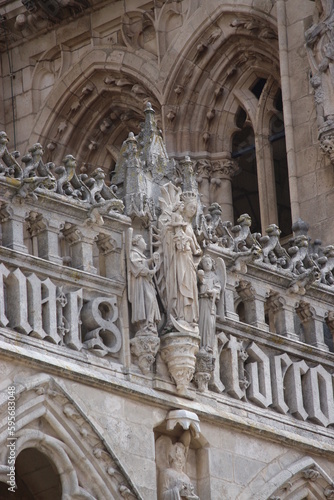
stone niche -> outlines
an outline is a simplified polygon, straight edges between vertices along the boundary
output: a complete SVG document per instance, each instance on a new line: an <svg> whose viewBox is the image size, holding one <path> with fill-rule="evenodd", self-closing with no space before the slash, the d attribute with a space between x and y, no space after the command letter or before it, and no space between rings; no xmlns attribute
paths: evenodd
<svg viewBox="0 0 334 500"><path fill-rule="evenodd" d="M154 429L157 475L157 484L158 500L169 500L185 498L195 500L210 498L209 469L209 452L208 443L200 431L200 424L198 416L194 413L186 410L173 410L167 413L166 419Z"/></svg>

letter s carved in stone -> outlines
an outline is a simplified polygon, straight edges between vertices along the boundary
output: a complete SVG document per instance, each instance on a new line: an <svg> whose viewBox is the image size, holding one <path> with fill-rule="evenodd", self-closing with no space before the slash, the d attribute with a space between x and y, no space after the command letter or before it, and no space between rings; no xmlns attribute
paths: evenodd
<svg viewBox="0 0 334 500"><path fill-rule="evenodd" d="M109 297L98 297L86 303L83 308L81 315L84 346L88 349L93 351L98 356L103 357L108 354L114 354L119 352L122 346L122 335L115 323L118 318L118 313L117 300L115 296Z"/></svg>

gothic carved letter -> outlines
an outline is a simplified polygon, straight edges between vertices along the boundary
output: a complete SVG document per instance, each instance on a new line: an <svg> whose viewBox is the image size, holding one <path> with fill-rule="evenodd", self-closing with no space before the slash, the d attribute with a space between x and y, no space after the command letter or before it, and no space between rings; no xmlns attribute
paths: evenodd
<svg viewBox="0 0 334 500"><path fill-rule="evenodd" d="M271 382L270 369L270 365L268 356L253 342L247 351L248 354L254 361L246 365L245 367L250 379L250 384L247 393L249 399L260 406L265 408L271 405L273 401L272 398Z"/></svg>

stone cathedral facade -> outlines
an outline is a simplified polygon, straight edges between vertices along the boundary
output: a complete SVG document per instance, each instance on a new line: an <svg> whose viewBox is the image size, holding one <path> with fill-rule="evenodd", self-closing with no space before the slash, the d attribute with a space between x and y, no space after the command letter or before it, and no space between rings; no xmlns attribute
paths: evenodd
<svg viewBox="0 0 334 500"><path fill-rule="evenodd" d="M0 129L0 499L57 500L324 500L334 499L334 11L334 0L0 0L1 93Z"/></svg>

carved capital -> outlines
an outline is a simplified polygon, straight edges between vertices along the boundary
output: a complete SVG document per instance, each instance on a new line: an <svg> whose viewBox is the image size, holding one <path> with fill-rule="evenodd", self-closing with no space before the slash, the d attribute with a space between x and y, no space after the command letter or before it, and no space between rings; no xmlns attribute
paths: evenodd
<svg viewBox="0 0 334 500"><path fill-rule="evenodd" d="M297 305L296 310L301 322L303 323L315 318L315 309L308 304L304 301L300 301Z"/></svg>
<svg viewBox="0 0 334 500"><path fill-rule="evenodd" d="M116 240L109 235L103 234L98 234L95 239L95 241L100 251L105 255L118 250L119 248L118 244L117 244Z"/></svg>
<svg viewBox="0 0 334 500"><path fill-rule="evenodd" d="M283 309L286 304L286 301L277 293L273 293L271 294L270 294L266 302L266 307L272 311L274 313L275 313Z"/></svg>
<svg viewBox="0 0 334 500"><path fill-rule="evenodd" d="M43 218L42 214L37 213L32 211L29 215L26 220L28 224L28 229L31 235L34 236L38 235L41 232L45 230L48 226L48 225L47 221Z"/></svg>
<svg viewBox="0 0 334 500"><path fill-rule="evenodd" d="M255 295L256 293L254 288L251 283L243 280L240 280L239 284L236 289L242 300L245 301L253 300L255 299Z"/></svg>
<svg viewBox="0 0 334 500"><path fill-rule="evenodd" d="M197 181L199 184L204 180L202 179L206 179L210 178L211 172L211 161L206 159L201 159L196 162Z"/></svg>
<svg viewBox="0 0 334 500"><path fill-rule="evenodd" d="M10 204L2 203L0 206L0 220L1 222L5 222L12 218L13 214L13 209L8 205Z"/></svg>
<svg viewBox="0 0 334 500"><path fill-rule="evenodd" d="M63 231L62 231L65 238L71 246L79 242L83 242L83 235L81 231L79 230L77 226L69 223L65 223Z"/></svg>
<svg viewBox="0 0 334 500"><path fill-rule="evenodd" d="M218 177L220 179L231 179L231 177L237 173L239 169L237 162L234 160L226 158L223 159L212 161L211 171L212 169L212 174L214 177Z"/></svg>

